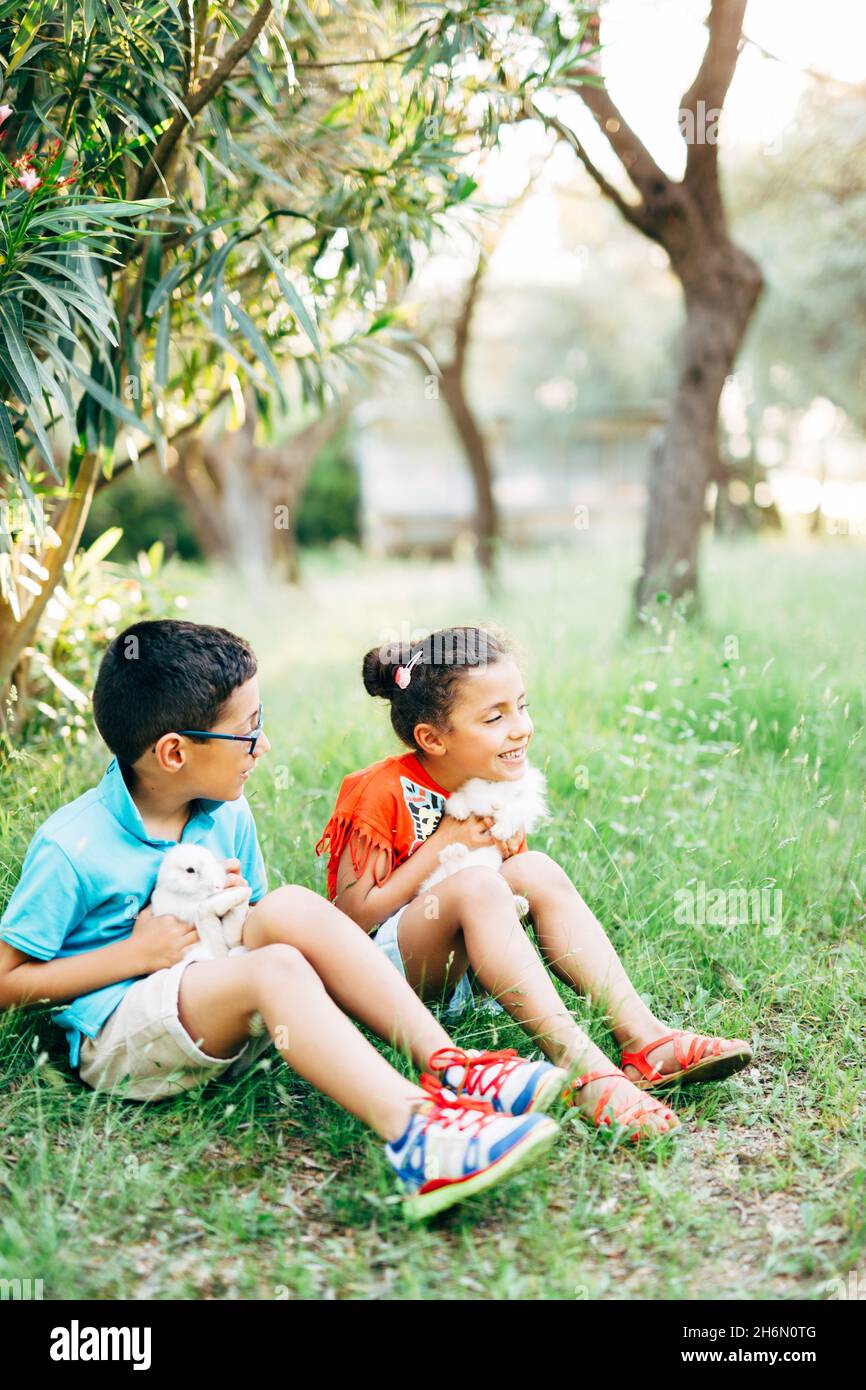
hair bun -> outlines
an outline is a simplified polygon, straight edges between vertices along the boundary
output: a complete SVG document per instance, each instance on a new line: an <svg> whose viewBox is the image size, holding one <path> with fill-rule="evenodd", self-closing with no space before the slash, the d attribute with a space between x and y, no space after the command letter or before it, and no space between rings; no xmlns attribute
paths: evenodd
<svg viewBox="0 0 866 1390"><path fill-rule="evenodd" d="M367 693L372 696L385 698L390 700L397 688L395 681L395 673L399 661L382 661L382 647L375 647L365 654L362 665L362 679Z"/></svg>

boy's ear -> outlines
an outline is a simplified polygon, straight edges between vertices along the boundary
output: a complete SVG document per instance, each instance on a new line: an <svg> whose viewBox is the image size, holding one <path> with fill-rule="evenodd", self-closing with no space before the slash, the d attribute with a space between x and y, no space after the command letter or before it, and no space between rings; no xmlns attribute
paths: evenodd
<svg viewBox="0 0 866 1390"><path fill-rule="evenodd" d="M158 767L165 772L172 773L180 771L185 765L187 758L185 740L179 735L172 732L162 736L153 747L152 752Z"/></svg>
<svg viewBox="0 0 866 1390"><path fill-rule="evenodd" d="M419 723L415 727L413 732L416 744L427 756L442 756L447 751L445 743L440 733L433 725Z"/></svg>

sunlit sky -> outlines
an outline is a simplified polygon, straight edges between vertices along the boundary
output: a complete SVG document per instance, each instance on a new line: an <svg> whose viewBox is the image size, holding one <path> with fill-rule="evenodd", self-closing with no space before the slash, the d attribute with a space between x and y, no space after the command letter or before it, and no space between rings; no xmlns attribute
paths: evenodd
<svg viewBox="0 0 866 1390"><path fill-rule="evenodd" d="M741 53L726 103L729 140L771 146L789 121L801 92L810 81L801 68L812 68L844 81L866 81L866 3L856 0L748 0L743 28L746 35L783 61L771 61L750 44ZM602 64L613 99L667 172L678 176L682 171L685 150L675 122L679 99L693 79L706 46L707 31L703 20L710 7L704 0L611 0L604 12Z"/></svg>
<svg viewBox="0 0 866 1390"><path fill-rule="evenodd" d="M780 59L767 58L750 43L741 53L725 105L720 144L722 150L753 150L757 157L773 158L793 114L799 97L812 80L802 69L811 68L843 82L866 82L866 0L796 0L748 0L743 33ZM706 46L709 0L609 0L603 12L603 69L612 98L667 174L680 178L685 164L685 146L676 123L680 99L695 76ZM496 259L496 273L526 277L534 265L539 274L569 273L564 248L557 245L555 220L543 180L502 240ZM502 133L503 156L488 163L483 183L483 194L493 202L508 202L526 181L528 164L548 145L540 127L524 123ZM576 131L596 165L624 191L630 187L615 156L578 96L560 100L556 114ZM572 182L574 156L558 149L549 171Z"/></svg>

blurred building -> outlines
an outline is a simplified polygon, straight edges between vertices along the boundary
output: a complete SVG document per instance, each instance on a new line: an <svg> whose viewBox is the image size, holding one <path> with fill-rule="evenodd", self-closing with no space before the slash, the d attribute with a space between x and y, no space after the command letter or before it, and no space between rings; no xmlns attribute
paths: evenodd
<svg viewBox="0 0 866 1390"><path fill-rule="evenodd" d="M647 464L664 422L663 406L654 405L580 417L575 414L545 422L544 430L523 415L499 413L483 422L494 478L494 493L500 514L503 539L516 543L539 543L594 524L638 526L643 516ZM362 530L365 546L376 553L445 552L473 534L475 510L473 480L463 451L442 400L419 398L414 391L374 399L357 411L354 449L360 475Z"/></svg>

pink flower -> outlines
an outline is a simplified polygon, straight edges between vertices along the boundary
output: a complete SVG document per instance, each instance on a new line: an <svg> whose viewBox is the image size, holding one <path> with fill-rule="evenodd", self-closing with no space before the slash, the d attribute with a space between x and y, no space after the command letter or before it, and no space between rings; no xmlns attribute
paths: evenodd
<svg viewBox="0 0 866 1390"><path fill-rule="evenodd" d="M31 166L23 170L17 181L25 191L32 192L41 185L42 180Z"/></svg>
<svg viewBox="0 0 866 1390"><path fill-rule="evenodd" d="M13 108L8 105L0 105L0 126L12 114Z"/></svg>

